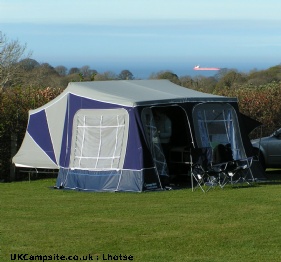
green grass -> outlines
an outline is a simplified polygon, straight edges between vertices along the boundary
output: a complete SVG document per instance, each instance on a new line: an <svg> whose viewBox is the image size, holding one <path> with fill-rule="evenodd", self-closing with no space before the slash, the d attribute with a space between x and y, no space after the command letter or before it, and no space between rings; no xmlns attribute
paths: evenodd
<svg viewBox="0 0 281 262"><path fill-rule="evenodd" d="M47 179L28 182L0 183L0 261L11 261L11 254L47 255L84 256L91 254L94 261L103 261L102 254L121 255L133 255L133 261L224 261L280 261L281 255L281 184L261 184L251 187L228 188L212 190L205 194L198 190L192 193L191 189L144 193L88 193L73 191L67 191L50 189L55 183L55 179Z"/></svg>

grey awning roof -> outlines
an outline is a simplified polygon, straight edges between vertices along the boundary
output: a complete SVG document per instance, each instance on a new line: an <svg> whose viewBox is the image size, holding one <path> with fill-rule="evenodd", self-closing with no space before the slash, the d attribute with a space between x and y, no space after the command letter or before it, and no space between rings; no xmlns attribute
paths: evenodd
<svg viewBox="0 0 281 262"><path fill-rule="evenodd" d="M65 91L76 95L85 97L100 101L116 104L127 106L133 106L158 103L161 101L163 103L170 103L192 101L214 101L237 102L237 98L231 98L209 94L182 87L172 83L168 80L117 80L115 81L103 81L81 82L74 82L70 83Z"/></svg>

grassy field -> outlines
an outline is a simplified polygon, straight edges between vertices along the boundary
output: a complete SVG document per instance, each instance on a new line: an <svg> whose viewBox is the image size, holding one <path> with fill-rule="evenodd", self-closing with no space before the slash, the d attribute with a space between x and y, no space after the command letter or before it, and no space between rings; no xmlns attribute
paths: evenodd
<svg viewBox="0 0 281 262"><path fill-rule="evenodd" d="M205 194L198 190L192 193L191 189L144 193L88 193L73 191L56 190L51 188L55 183L55 179L41 180L0 184L0 261L18 261L22 258L29 259L39 259L40 255L45 256L45 261L62 261L61 258L75 259L87 261L116 261L118 254L118 261L122 261L131 254L133 261L213 261L280 261L281 255L281 183L268 183L258 184L252 187L229 188L212 190ZM13 257L19 254L28 254L24 257Z"/></svg>

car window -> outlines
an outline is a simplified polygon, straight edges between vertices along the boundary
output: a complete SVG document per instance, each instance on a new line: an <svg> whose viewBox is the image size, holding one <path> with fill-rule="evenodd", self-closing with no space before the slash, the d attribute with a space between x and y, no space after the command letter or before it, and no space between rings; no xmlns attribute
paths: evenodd
<svg viewBox="0 0 281 262"><path fill-rule="evenodd" d="M272 134L272 135L278 138L280 138L281 136L281 128L277 130Z"/></svg>
<svg viewBox="0 0 281 262"><path fill-rule="evenodd" d="M281 129L277 129L276 132L277 133L279 134L281 131Z"/></svg>

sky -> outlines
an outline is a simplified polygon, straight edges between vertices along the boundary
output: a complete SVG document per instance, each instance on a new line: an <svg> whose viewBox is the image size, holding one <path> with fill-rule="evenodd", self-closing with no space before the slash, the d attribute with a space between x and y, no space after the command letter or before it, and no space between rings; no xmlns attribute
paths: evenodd
<svg viewBox="0 0 281 262"><path fill-rule="evenodd" d="M32 58L41 63L48 63L53 66L80 67L87 65L101 73L111 71L118 74L125 69L130 70L136 78L147 78L151 74L165 70L169 70L180 76L195 74L193 66L227 68L245 72L255 69L262 70L281 63L281 1L273 0L211 0L73 0L0 0L0 30L9 40L17 40L22 44L27 44L27 50L32 52Z"/></svg>

